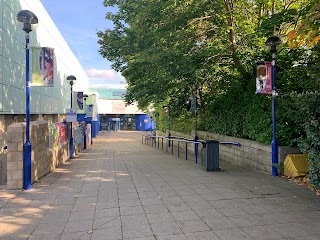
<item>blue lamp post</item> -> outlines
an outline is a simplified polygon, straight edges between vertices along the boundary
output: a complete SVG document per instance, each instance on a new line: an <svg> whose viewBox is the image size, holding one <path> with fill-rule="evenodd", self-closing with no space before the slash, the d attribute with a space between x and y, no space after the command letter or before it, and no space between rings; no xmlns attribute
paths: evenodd
<svg viewBox="0 0 320 240"><path fill-rule="evenodd" d="M38 20L37 16L32 12L28 10L23 10L18 13L16 17L18 21L23 23L23 27L22 29L26 34L25 38L26 40L25 48L26 46L26 141L23 147L24 152L23 161L23 189L27 190L31 188L31 158L32 146L30 142L30 79L29 56L29 33L32 31L31 26L33 24L37 24Z"/></svg>
<svg viewBox="0 0 320 240"><path fill-rule="evenodd" d="M87 143L86 132L86 124L87 126L86 122L87 118L86 113L86 100L88 97L87 93L86 95L85 93L83 96L84 103L83 107L84 111L84 121L85 119L84 123L85 121L84 128L84 149L88 148L87 147Z"/></svg>
<svg viewBox="0 0 320 240"><path fill-rule="evenodd" d="M276 69L275 65L276 59L277 46L281 44L281 40L279 37L275 36L271 36L266 40L265 44L266 46L270 46L270 51L272 54L272 130L273 134L272 139L272 176L278 176L276 164L278 164L278 147L276 137Z"/></svg>
<svg viewBox="0 0 320 240"><path fill-rule="evenodd" d="M169 146L170 148L170 140L171 136L170 127L170 108L168 105L168 132Z"/></svg>
<svg viewBox="0 0 320 240"><path fill-rule="evenodd" d="M93 142L93 129L94 131L93 125L93 121L92 120L94 112L93 111L94 104L90 104L89 107L90 108L92 113L91 120L91 143L90 143L92 146Z"/></svg>
<svg viewBox="0 0 320 240"><path fill-rule="evenodd" d="M73 124L71 121L70 137L69 147L70 151L70 159L73 159L74 146L73 145L73 135L72 130L73 130L72 126ZM69 75L67 78L68 82L69 81L71 88L70 96L71 106L71 110L73 105L72 102L72 97L73 85L74 85L76 81L76 77L72 75Z"/></svg>

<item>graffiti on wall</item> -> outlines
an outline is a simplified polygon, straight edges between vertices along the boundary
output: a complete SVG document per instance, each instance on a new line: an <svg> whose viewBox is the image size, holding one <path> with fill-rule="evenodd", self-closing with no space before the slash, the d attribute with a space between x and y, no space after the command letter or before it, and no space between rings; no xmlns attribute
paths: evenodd
<svg viewBox="0 0 320 240"><path fill-rule="evenodd" d="M52 149L56 150L57 149L61 146L66 143L66 125L62 123L58 122L60 123L54 123L49 125L49 148Z"/></svg>
<svg viewBox="0 0 320 240"><path fill-rule="evenodd" d="M78 127L74 128L74 141L76 145L80 144L83 140L83 130L82 126L76 126Z"/></svg>

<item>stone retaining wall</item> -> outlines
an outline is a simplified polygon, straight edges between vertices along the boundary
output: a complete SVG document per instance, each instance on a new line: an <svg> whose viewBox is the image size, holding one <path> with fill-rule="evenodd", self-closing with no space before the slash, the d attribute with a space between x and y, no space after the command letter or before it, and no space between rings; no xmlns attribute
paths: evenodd
<svg viewBox="0 0 320 240"><path fill-rule="evenodd" d="M202 131L198 131L199 140L216 140L220 142L229 142L240 143L240 147L230 144L219 144L219 157L220 161L228 162L228 163L239 166L249 169L263 172L272 174L272 165L271 161L272 155L271 145L266 145L255 142L255 141L216 134ZM297 153L301 153L298 148L294 148L279 146L278 149L279 162L283 162L288 154ZM171 136L177 136L192 139L194 138L194 131L190 135L182 134L177 132L171 131ZM199 160L201 157L201 152L202 144L199 144ZM164 133L157 131L157 135L167 136L167 133ZM194 153L193 147L189 147L187 151ZM180 144L180 149L185 149L183 144Z"/></svg>
<svg viewBox="0 0 320 240"><path fill-rule="evenodd" d="M32 145L32 157L31 155L32 163L32 183L36 181L53 170L60 165L66 162L69 158L68 141L56 150L49 150L49 123L45 121L35 121L30 123L30 141ZM10 125L8 128L7 144L8 148L7 157L7 189L23 189L23 145L25 142L25 123L16 123Z"/></svg>
<svg viewBox="0 0 320 240"><path fill-rule="evenodd" d="M246 168L264 172L268 173L272 173L271 169L272 167L271 158L272 160L272 152L271 145L267 145L261 144L251 140L244 139L227 136L205 132L200 130L198 133L199 139L208 140L212 139L221 142L231 142L240 143L240 147L230 144L219 144L220 160L223 161ZM293 148L282 146L278 146L278 152L279 162L284 162L287 154L296 153L301 153L298 148Z"/></svg>
<svg viewBox="0 0 320 240"><path fill-rule="evenodd" d="M14 123L24 122L26 117L25 114L2 114L4 115L0 115L0 185L6 185L7 183L7 150L3 148L5 147L3 146L7 146L7 142L8 126L9 126ZM47 121L50 123L57 122L61 122L65 118L65 114L59 115L61 114L30 114L30 121L37 121L42 120Z"/></svg>

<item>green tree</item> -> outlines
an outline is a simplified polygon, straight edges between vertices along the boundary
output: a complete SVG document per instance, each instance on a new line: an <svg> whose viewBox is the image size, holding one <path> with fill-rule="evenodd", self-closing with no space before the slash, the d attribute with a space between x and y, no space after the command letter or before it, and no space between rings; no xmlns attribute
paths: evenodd
<svg viewBox="0 0 320 240"><path fill-rule="evenodd" d="M184 1L174 0L138 0L134 1L106 0L104 6L118 6L119 12L107 14L106 18L114 23L114 28L98 32L100 52L104 57L113 62L113 68L122 73L128 83L126 98L127 103L137 102L142 109L152 104L157 110L164 130L166 125L166 117L162 117L162 106L170 104L171 128L188 133L194 124L194 116L186 111L184 105L190 95L198 93L200 105L198 123L201 130L251 139L267 144L271 143L271 99L268 95L255 95L256 61L271 61L269 50L264 44L267 38L272 35L280 36L283 43L277 54L277 86L278 100L277 123L277 138L280 145L298 145L306 152L317 152L309 142L317 136L310 133L318 119L318 108L312 107L316 101L309 93L319 91L319 46L317 34L319 33L319 3L315 0L267 0L188 0ZM315 169L313 176L317 176L319 170ZM308 112L308 118L304 118L304 112ZM296 44L294 49L289 47ZM317 162L317 158L312 158Z"/></svg>

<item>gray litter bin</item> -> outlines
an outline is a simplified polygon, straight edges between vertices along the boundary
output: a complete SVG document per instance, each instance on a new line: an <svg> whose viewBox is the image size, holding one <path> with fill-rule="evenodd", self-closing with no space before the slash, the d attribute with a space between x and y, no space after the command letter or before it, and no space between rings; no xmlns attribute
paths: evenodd
<svg viewBox="0 0 320 240"><path fill-rule="evenodd" d="M201 160L201 165L204 170L209 171L220 171L219 164L219 142L214 140L204 140L206 141L202 141Z"/></svg>

